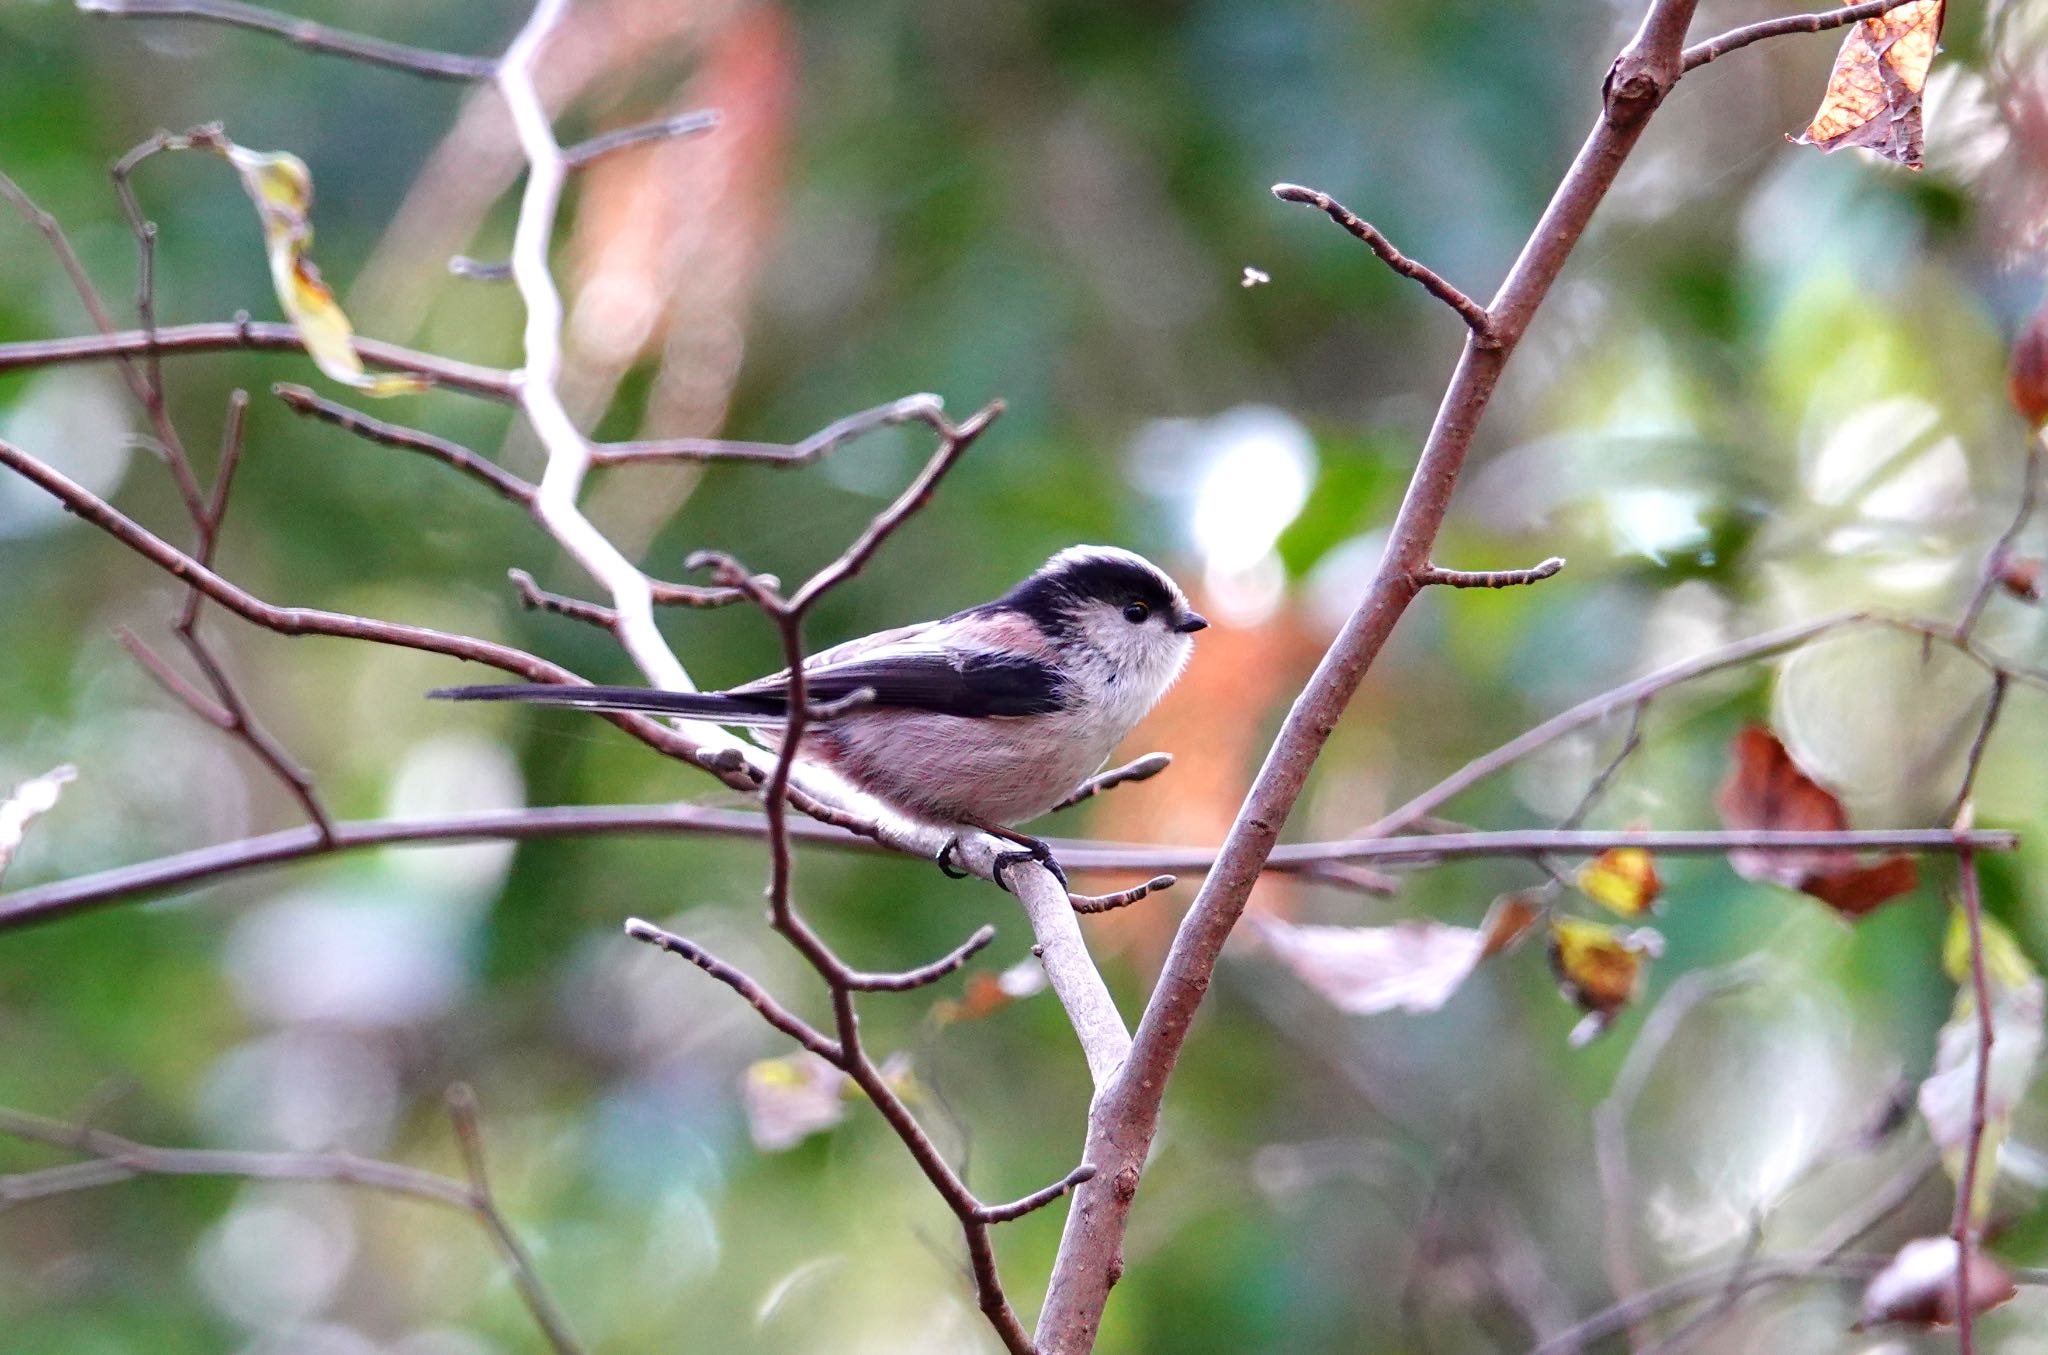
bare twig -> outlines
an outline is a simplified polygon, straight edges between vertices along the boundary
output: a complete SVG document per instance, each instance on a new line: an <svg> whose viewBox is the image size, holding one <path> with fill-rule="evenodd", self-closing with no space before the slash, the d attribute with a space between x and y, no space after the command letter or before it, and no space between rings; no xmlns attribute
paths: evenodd
<svg viewBox="0 0 2048 1355"><path fill-rule="evenodd" d="M300 384L275 382L270 391L296 413L325 421L374 443L422 453L486 485L501 497L530 510L537 491L534 485L461 445L440 436L382 420L326 398Z"/></svg>
<svg viewBox="0 0 2048 1355"><path fill-rule="evenodd" d="M2030 441L2022 472L2021 490L2013 517L1985 555L1980 565L1978 581L1955 627L1955 634L1959 642L1968 640L1990 598L1999 585L2001 577L2011 557L2011 548L2030 521L2036 504L2042 470L2043 440L2037 432Z"/></svg>
<svg viewBox="0 0 2048 1355"><path fill-rule="evenodd" d="M895 973L873 973L850 971L842 976L842 980L851 990L863 992L906 992L929 985L959 970L966 962L992 942L996 934L994 926L984 925L953 951L925 965Z"/></svg>
<svg viewBox="0 0 2048 1355"><path fill-rule="evenodd" d="M1500 589L1531 584L1554 576L1565 567L1566 561L1561 557L1552 556L1533 567L1496 571L1475 571L1452 569L1431 565L1422 572L1420 582L1426 585L1436 585L1460 588Z"/></svg>
<svg viewBox="0 0 2048 1355"><path fill-rule="evenodd" d="M491 1235L507 1263L515 1286L533 1317L558 1352L577 1351L578 1343L559 1308L542 1284L532 1256L497 1203L488 1174L480 1113L474 1093L464 1084L451 1086L445 1099L469 1183L474 1211Z"/></svg>
<svg viewBox="0 0 2048 1355"><path fill-rule="evenodd" d="M304 1153L165 1148L145 1144L85 1125L68 1124L12 1110L0 1110L0 1134L86 1155L93 1160L0 1178L0 1206L113 1184L142 1176L225 1177L272 1181L328 1182L352 1185L461 1210L482 1222L528 1309L556 1355L581 1355L583 1348L543 1284L533 1260L502 1213L478 1164L468 1184L426 1171L342 1153ZM475 1153L473 1110L465 1133L463 1117L456 1122L466 1158Z"/></svg>
<svg viewBox="0 0 2048 1355"><path fill-rule="evenodd" d="M1123 785L1147 780L1165 771L1172 763L1172 755L1164 752L1153 752L1123 765L1098 774L1084 783L1050 812L1059 812L1079 805L1110 789Z"/></svg>
<svg viewBox="0 0 2048 1355"><path fill-rule="evenodd" d="M1092 1165L1084 1164L1072 1170L1061 1180L1008 1204L980 1207L977 1211L978 1217L985 1223L995 1224L1013 1221L1062 1198L1095 1175L1097 1170Z"/></svg>
<svg viewBox="0 0 2048 1355"><path fill-rule="evenodd" d="M613 835L695 835L761 837L766 833L763 816L749 812L676 804L547 807L473 812L436 817L338 822L330 845L308 829L290 829L211 846L0 895L0 932L53 921L80 912L326 855L375 847ZM1430 864L1501 854L1537 858L1556 852L1590 852L1645 843L1643 832L1580 833L1562 841L1538 829L1502 842L1486 833L1296 844L1278 849L1266 869L1325 881L1348 860L1400 860ZM1166 867L1175 871L1204 872L1215 863L1217 848L1047 839L1056 857L1070 871L1126 872ZM1789 842L1758 842L1755 835L1691 834L1671 846L1668 838L1650 838L1656 850L1716 853L1738 846L1758 850L1811 850L1814 844L1855 849L1906 848L1954 850L1954 837L1945 830L1925 830L1905 836L1889 831L1799 837ZM819 823L791 822L791 837L819 846L861 850L905 850L866 820L826 821L829 805L806 809ZM2010 833L1979 833L1968 840L1979 851L2009 851L2016 841ZM1384 887L1376 877L1331 880L1376 893ZM1071 917L1073 910L1063 894L1058 901Z"/></svg>
<svg viewBox="0 0 2048 1355"><path fill-rule="evenodd" d="M1688 72L1745 46L1774 37L1825 31L1878 16L1911 0L1866 0L1862 3L1830 11L1782 17L1747 25L1685 48L1682 60L1683 71Z"/></svg>
<svg viewBox="0 0 2048 1355"><path fill-rule="evenodd" d="M715 979L731 988L753 1007L769 1025L787 1035L805 1048L836 1064L842 1059L838 1044L786 1008L749 975L711 954L696 943L637 918L631 918L624 924L627 935L687 959Z"/></svg>
<svg viewBox="0 0 2048 1355"><path fill-rule="evenodd" d="M1625 1302L1640 1289L1640 1276L1635 1267L1634 1194L1628 1148L1627 1125L1643 1089L1668 1045L1691 1012L1701 1004L1754 982L1762 972L1761 956L1753 956L1718 969L1697 971L1681 977L1656 1004L1632 1045L1608 1096L1594 1113L1596 1165L1605 1206L1604 1253L1609 1282L1617 1302Z"/></svg>
<svg viewBox="0 0 2048 1355"><path fill-rule="evenodd" d="M122 331L111 334L0 343L0 372L79 362L114 360L155 353L172 354L242 350L273 352L304 352L303 340L290 324L239 319L227 322L210 322L160 327L153 335L145 330ZM513 400L519 382L513 373L453 360L358 336L353 343L358 354L371 365L430 378L435 385L501 400Z"/></svg>
<svg viewBox="0 0 2048 1355"><path fill-rule="evenodd" d="M1966 848L1959 855L1958 863L1961 899L1968 929L1970 978L1977 1022L1977 1043L1969 1122L1950 1229L1958 1249L1955 1282L1959 1355L1974 1355L1974 1316L1970 1286L1973 1251L1976 1245L1976 1196L1987 1122L1989 1076L1995 1032L1991 1010L1991 997L1984 952L1981 892L1974 852Z"/></svg>
<svg viewBox="0 0 2048 1355"><path fill-rule="evenodd" d="M1457 313L1480 340L1491 342L1492 319L1486 308L1433 270L1399 251L1383 233L1326 193L1294 184L1282 183L1273 186L1271 193L1280 200L1308 205L1320 210L1370 248L1372 252L1396 272L1415 281Z"/></svg>
<svg viewBox="0 0 2048 1355"><path fill-rule="evenodd" d="M925 423L943 438L954 431L943 415L943 404L936 395L916 394L840 418L798 442L786 443L689 438L597 444L592 451L594 464L617 465L638 462L748 461L786 467L809 465L849 442L877 429L913 422Z"/></svg>
<svg viewBox="0 0 2048 1355"><path fill-rule="evenodd" d="M1070 899L1075 912L1090 915L1112 911L1140 901L1155 893L1171 888L1178 880L1173 874L1160 874L1138 885L1119 891L1098 896L1076 895Z"/></svg>
<svg viewBox="0 0 2048 1355"><path fill-rule="evenodd" d="M652 141L696 136L714 130L721 122L717 110L698 110L683 114L646 121L594 136L564 149L562 154L565 168L572 171L581 169L598 159L615 152Z"/></svg>
<svg viewBox="0 0 2048 1355"><path fill-rule="evenodd" d="M274 34L303 49L342 56L366 64L401 70L431 78L465 81L487 80L493 76L496 64L491 58L437 52L347 32L232 0L76 0L82 12L119 17L182 18L212 22Z"/></svg>

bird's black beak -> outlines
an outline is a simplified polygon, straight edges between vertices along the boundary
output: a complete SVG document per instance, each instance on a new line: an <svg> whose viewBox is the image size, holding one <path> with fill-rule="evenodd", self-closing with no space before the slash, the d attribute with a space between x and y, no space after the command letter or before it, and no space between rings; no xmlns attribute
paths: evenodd
<svg viewBox="0 0 2048 1355"><path fill-rule="evenodd" d="M1187 612L1173 628L1177 633L1190 634L1206 629L1209 624L1208 620L1198 613Z"/></svg>

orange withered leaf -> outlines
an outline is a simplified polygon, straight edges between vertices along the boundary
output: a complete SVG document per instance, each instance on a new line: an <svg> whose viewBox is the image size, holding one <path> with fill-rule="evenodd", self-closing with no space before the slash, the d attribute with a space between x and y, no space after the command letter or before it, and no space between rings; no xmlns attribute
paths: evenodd
<svg viewBox="0 0 2048 1355"><path fill-rule="evenodd" d="M1622 916L1635 917L1651 910L1661 893L1661 882L1652 855L1645 849L1634 847L1609 848L1581 866L1576 877L1578 888L1590 898Z"/></svg>
<svg viewBox="0 0 2048 1355"><path fill-rule="evenodd" d="M1864 147L1915 170L1922 166L1924 142L1922 96L1945 16L1945 0L1914 0L1852 26L1838 53L1821 106L1806 130L1792 140L1831 151L1847 146Z"/></svg>
<svg viewBox="0 0 2048 1355"><path fill-rule="evenodd" d="M1547 908L1538 890L1523 890L1502 895L1496 899L1481 924L1482 958L1500 954L1519 944L1543 917Z"/></svg>
<svg viewBox="0 0 2048 1355"><path fill-rule="evenodd" d="M1638 993L1646 963L1662 952L1662 936L1650 929L1627 931L1577 917L1561 916L1551 919L1548 958L1565 996L1588 1013L1571 1034L1571 1044L1581 1046L1605 1031L1617 1015Z"/></svg>
<svg viewBox="0 0 2048 1355"><path fill-rule="evenodd" d="M2008 392L2012 405L2029 424L2037 429L2048 424L2048 300L2044 302L2014 343L2009 359Z"/></svg>
<svg viewBox="0 0 2048 1355"><path fill-rule="evenodd" d="M1998 573L1998 583L2010 595L2026 602L2039 602L2042 598L2042 583L2043 561L2036 557L2008 557L2001 564Z"/></svg>
<svg viewBox="0 0 2048 1355"><path fill-rule="evenodd" d="M1847 813L1839 798L1804 773L1774 733L1759 724L1741 730L1731 745L1731 767L1716 800L1724 825L1733 830L1832 832L1848 829ZM1817 898L1845 916L1856 917L1916 888L1918 867L1910 856L1892 855L1866 865L1845 848L1774 850L1737 848L1728 853L1730 864L1744 878L1781 884Z"/></svg>

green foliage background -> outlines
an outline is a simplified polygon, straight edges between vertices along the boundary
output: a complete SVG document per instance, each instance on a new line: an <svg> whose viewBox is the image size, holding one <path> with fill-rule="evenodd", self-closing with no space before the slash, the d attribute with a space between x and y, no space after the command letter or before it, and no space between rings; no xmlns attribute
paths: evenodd
<svg viewBox="0 0 2048 1355"><path fill-rule="evenodd" d="M783 438L915 389L1011 408L926 513L817 620L821 642L967 605L1074 540L1115 540L1201 576L1185 495L1203 471L1192 451L1143 476L1132 450L1155 422L1272 405L1313 445L1310 499L1279 539L1286 625L1319 638L1356 594L1461 337L1457 322L1322 219L1266 195L1279 179L1322 186L1481 296L1500 278L1591 118L1602 69L1634 15L1612 4L804 3L786 7L797 55L790 141L726 433ZM759 848L728 842L598 840L342 858L0 936L0 1103L180 1145L329 1148L457 1171L439 1096L457 1079L478 1088L504 1201L580 1333L603 1353L984 1350L944 1213L871 1115L773 1155L751 1145L737 1090L747 1063L785 1051L728 993L622 938L627 914L671 919L806 1004L805 979L759 928ZM2025 440L2001 393L2006 342L2038 294L2013 195L2038 144L1976 166L1956 103L1938 104L1922 176L1784 145L1817 98L1834 37L1756 48L1683 82L1509 372L1441 552L1472 568L1570 556L1567 575L1523 594L1429 596L1415 609L1347 718L1294 831L1339 836L1546 714L1691 648L1847 605L1951 613L2014 498ZM1534 946L1490 964L1438 1014L1343 1018L1250 947L1227 963L1176 1084L1101 1349L1132 1352L1513 1351L1610 1299L1589 1123L1641 1021L1584 1052ZM1648 998L1688 971L1764 951L1768 977L1692 1021L1664 1057L1630 1133L1641 1216L1613 1243L1648 1281L1734 1256L1759 1209L1771 1248L1794 1251L1909 1161L1918 1129L1871 1155L1838 1151L1896 1078L1923 1075L1952 993L1938 959L1950 868L1857 927L1703 858L1665 863L1667 941ZM461 1216L327 1187L149 1180L0 1210L0 1355L261 1351L467 1355L541 1348L478 1230ZM126 305L134 257L104 166L152 129L220 118L243 145L296 150L318 179L318 260L344 297L465 93L217 28L90 21L55 3L0 5L0 166L62 220L106 294ZM0 784L69 760L81 775L7 880L18 887L292 822L261 771L160 696L110 638L117 623L160 636L170 585L82 524L28 519L23 489L0 483ZM272 380L316 381L300 359L230 355L168 361L173 408L190 446L210 450L229 389L256 393L222 566L269 600L357 610L508 639L607 681L634 677L602 636L516 607L504 568L587 591L526 521L441 468L296 419L264 393ZM319 639L292 641L212 622L257 706L348 818L516 797L533 804L707 798L707 784L587 720L429 708L420 691L467 677L448 662ZM1709 827L1728 735L1776 709L1796 746L1865 772L1858 822L1922 822L1941 805L1982 677L1864 642L1810 663L1801 706L1755 669L1662 701L1595 823ZM987 1196L1017 1195L1072 1166L1088 1089L1068 1031L1046 998L941 1030L923 997L866 1004L873 1043L912 1050L928 1110ZM657 574L712 546L792 580L831 558L915 466L921 443L884 434L813 470L712 469L645 550ZM802 904L848 955L873 966L921 961L994 919L991 968L1023 959L1029 938L1003 897L911 862L805 853ZM221 166L173 157L144 172L166 322L273 314L252 213ZM2028 835L2017 858L1987 864L1991 906L2040 957L2041 700L2018 692L1985 769L1977 818ZM75 471L143 432L105 370L0 377L0 433ZM1305 887L1273 901L1317 920L1473 919L1531 868L1495 862L1416 874L1390 902ZM1456 802L1457 819L1486 827L1554 822L1620 735L1619 724ZM1845 1288L1773 1290L1701 1348L1863 1350ZM519 22L517 6L376 2L298 12L425 46L493 51ZM90 328L37 236L0 219L0 341ZM483 363L516 360L518 308L501 288L437 282L418 343ZM771 666L773 637L739 610L664 618L692 671L716 684ZM389 411L532 469L500 408L435 392ZM1113 984L1131 1012L1186 885L1105 941ZM689 59L623 74L603 116L572 108L567 133L647 115L691 72ZM1000 1232L1012 1292L1031 1307L1058 1240L1057 1209ZM1280 640L1202 652L1288 670L1269 704L1202 717L1271 729L1308 661ZM2048 1264L2048 1223L2021 1174L1999 1195L2004 1256ZM182 540L169 480L139 451L112 492L124 510ZM1947 96L1992 72L1980 5L1950 17ZM2041 1351L2042 1300L2027 1294L1987 1325L1992 1350ZM2005 654L2041 659L2037 615L1998 598L1985 634ZM1931 1182L1871 1247L1945 1227L1946 1192ZM631 437L648 382L639 370L599 430ZM2045 1123L2037 1103L2018 1119L2019 1167ZM509 198L472 247L504 248ZM1712 3L1701 31L1759 13ZM7 1145L0 1171L58 1159ZM1124 796L1187 796L1172 776Z"/></svg>

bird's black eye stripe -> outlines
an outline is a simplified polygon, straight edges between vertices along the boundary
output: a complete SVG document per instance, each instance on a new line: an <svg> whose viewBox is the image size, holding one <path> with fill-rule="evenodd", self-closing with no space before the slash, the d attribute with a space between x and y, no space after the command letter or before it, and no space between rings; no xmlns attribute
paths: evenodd
<svg viewBox="0 0 2048 1355"><path fill-rule="evenodd" d="M1151 608L1144 602L1132 602L1123 608L1123 617L1132 624L1142 624L1151 616Z"/></svg>

